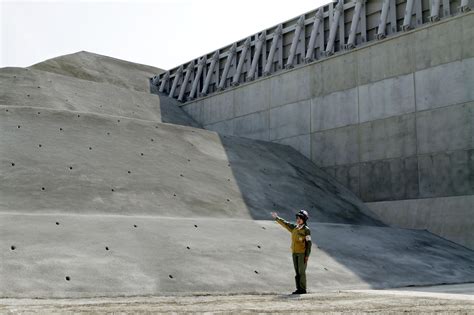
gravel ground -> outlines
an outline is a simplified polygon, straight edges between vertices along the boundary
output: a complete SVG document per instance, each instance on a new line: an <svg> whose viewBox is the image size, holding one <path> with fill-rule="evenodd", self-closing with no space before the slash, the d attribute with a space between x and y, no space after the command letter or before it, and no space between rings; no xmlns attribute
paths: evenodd
<svg viewBox="0 0 474 315"><path fill-rule="evenodd" d="M210 313L214 314L227 313L282 313L286 314L295 313L309 313L313 314L344 313L357 314L366 313L389 314L407 313L474 314L474 297L447 295L445 297L441 294L422 296L418 293L409 292L392 294L381 291L364 292L342 291L319 292L298 296L280 294L214 295L202 295L142 297L76 299L0 299L0 313L5 314L15 313L20 314L91 314L112 313L116 314L135 313Z"/></svg>

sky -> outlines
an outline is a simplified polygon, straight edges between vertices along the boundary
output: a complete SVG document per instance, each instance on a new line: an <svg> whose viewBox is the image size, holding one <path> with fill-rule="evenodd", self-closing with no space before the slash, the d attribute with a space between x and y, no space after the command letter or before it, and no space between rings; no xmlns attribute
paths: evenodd
<svg viewBox="0 0 474 315"><path fill-rule="evenodd" d="M104 0L100 1L84 0L28 0L0 0L0 67L12 66L25 67L58 56L83 50L165 69L169 69L265 29L314 9L332 0L243 0L135 0Z"/></svg>

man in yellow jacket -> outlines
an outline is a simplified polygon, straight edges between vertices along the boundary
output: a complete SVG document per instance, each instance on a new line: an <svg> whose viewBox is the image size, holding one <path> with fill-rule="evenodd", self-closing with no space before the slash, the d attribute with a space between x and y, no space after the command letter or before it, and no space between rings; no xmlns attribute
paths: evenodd
<svg viewBox="0 0 474 315"><path fill-rule="evenodd" d="M309 256L311 252L311 247L312 243L311 238L311 232L306 223L308 219L308 213L304 210L300 210L296 215L296 224L288 222L278 216L276 212L272 212L271 215L276 221L290 232L292 241L291 245L293 262L296 275L295 277L296 289L293 294L306 294L306 268Z"/></svg>

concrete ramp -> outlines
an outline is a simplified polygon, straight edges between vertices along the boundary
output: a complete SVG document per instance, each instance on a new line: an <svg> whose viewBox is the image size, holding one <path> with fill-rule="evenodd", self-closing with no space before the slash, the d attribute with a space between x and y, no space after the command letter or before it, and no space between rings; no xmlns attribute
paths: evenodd
<svg viewBox="0 0 474 315"><path fill-rule="evenodd" d="M169 294L180 292L287 292L293 288L293 272L289 247L289 234L269 218L269 211L276 210L287 219L293 219L295 210L305 208L310 212L312 232L315 243L308 270L310 289L339 288L378 288L474 281L474 252L425 232L384 227L355 195L292 148L278 144L221 135L202 129L178 107L164 99L138 91L136 79L124 75L122 83L112 84L105 77L122 77L122 71L108 65L101 75L101 60L95 69L93 59L62 57L46 63L52 66L41 69L0 68L0 297L78 297ZM91 73L99 68L92 78L83 79L84 73Z"/></svg>

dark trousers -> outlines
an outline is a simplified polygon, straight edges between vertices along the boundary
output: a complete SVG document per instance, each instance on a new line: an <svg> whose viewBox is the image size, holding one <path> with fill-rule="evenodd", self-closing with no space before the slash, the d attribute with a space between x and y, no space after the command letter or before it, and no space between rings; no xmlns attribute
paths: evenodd
<svg viewBox="0 0 474 315"><path fill-rule="evenodd" d="M306 290L306 263L305 265L304 260L305 255L304 253L298 254L300 253L294 253L292 254L295 273L296 273L295 280L297 290Z"/></svg>

